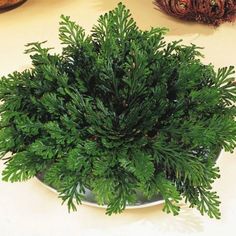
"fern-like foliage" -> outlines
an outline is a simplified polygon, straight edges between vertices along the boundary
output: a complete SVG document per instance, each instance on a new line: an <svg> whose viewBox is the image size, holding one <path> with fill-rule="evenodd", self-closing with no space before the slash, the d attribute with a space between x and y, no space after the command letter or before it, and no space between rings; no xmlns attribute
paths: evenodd
<svg viewBox="0 0 236 236"><path fill-rule="evenodd" d="M219 177L219 169L214 165L220 149L232 152L236 145L236 130L235 115L236 89L234 81L234 67L222 68L217 73L212 65L206 65L201 62L199 48L194 45L185 46L179 41L166 44L164 37L166 29L153 28L148 31L140 30L124 5L120 4L113 10L100 17L97 25L93 27L91 35L87 36L82 28L65 16L61 17L59 35L63 48L61 55L51 53L50 48L45 48L43 43L29 43L26 52L30 54L33 67L21 73L15 72L0 79L1 114L0 147L1 157L10 151L13 155L6 159L6 167L3 173L3 181L23 181L40 174L44 181L58 190L60 199L68 204L69 210L76 210L77 205L81 203L86 188L90 189L96 196L98 203L107 205L107 214L122 212L128 204L135 203L139 191L149 199L160 193L165 201L164 211L176 215L180 210L178 202L183 199L202 213L216 218L220 217L219 206L220 202L216 194L211 188L212 183Z"/></svg>

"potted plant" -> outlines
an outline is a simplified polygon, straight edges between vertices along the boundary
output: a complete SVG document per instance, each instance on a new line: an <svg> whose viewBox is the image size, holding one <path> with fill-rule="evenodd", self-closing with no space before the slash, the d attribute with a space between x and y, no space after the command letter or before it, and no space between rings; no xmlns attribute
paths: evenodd
<svg viewBox="0 0 236 236"><path fill-rule="evenodd" d="M18 6L26 1L27 0L0 0L0 11L3 10L10 9Z"/></svg>
<svg viewBox="0 0 236 236"><path fill-rule="evenodd" d="M216 218L220 217L218 197L211 186L215 179L219 177L219 168L215 166L217 156L222 148L232 152L236 144L236 124L234 120L235 113L236 89L234 83L234 67L222 68L215 72L213 65L206 65L201 62L199 48L194 45L185 46L176 41L167 44L164 40L165 28L152 28L147 31L140 30L131 16L130 12L120 3L116 8L98 19L98 24L93 27L91 35L86 35L82 28L65 15L61 17L59 37L63 46L62 54L50 53L50 48L43 47L43 43L29 43L26 52L31 54L32 68L21 72L15 72L0 79L1 119L0 146L2 157L6 162L6 166L2 173L4 181L25 181L37 175L47 184L57 189L60 198L68 204L69 210L76 210L76 204L80 204L86 189L91 189L99 205L107 204L107 214L120 213L130 204L137 202L137 191L149 198L159 193L165 202L164 211L178 214L179 210L178 202L183 199L202 213ZM7 152L11 153L10 157L4 156Z"/></svg>
<svg viewBox="0 0 236 236"><path fill-rule="evenodd" d="M226 21L231 22L235 21L236 15L236 0L202 0L198 1L192 0L155 0L154 2L156 6L165 12L170 15L181 19L200 22L210 24L217 26Z"/></svg>

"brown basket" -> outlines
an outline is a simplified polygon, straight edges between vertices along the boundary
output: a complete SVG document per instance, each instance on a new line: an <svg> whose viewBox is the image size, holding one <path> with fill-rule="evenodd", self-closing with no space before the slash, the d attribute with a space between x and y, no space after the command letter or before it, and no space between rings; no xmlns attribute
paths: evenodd
<svg viewBox="0 0 236 236"><path fill-rule="evenodd" d="M19 5L26 1L27 0L0 0L0 10L6 9L18 6Z"/></svg>

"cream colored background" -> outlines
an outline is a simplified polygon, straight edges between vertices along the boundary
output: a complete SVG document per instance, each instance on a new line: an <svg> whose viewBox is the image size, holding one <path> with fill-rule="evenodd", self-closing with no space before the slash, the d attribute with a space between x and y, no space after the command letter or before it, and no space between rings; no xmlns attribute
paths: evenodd
<svg viewBox="0 0 236 236"><path fill-rule="evenodd" d="M104 210L84 206L80 206L77 213L68 214L66 206L61 206L60 201L55 194L46 189L35 179L22 183L11 184L0 181L0 236L77 236L97 236L164 235L195 235L199 236L206 235L236 235L235 221L236 209L236 188L235 184L236 174L236 153L232 154L222 153L218 161L221 171L221 178L214 185L222 200L221 208L222 220L211 220L206 216L202 217L196 210L190 209L184 204L181 214L176 217L164 214L161 210L162 206L159 206L136 210L127 210L121 215L108 216L104 215ZM59 17L62 13L70 16L81 24L88 33L100 14L115 7L119 0L27 0L29 1L19 8L0 15L0 77L17 69L21 69L30 64L29 58L23 54L25 44L32 41L41 41L48 40L48 46L54 46L56 51L61 50L57 36ZM194 43L204 47L205 62L211 62L217 66L236 65L236 24L225 24L216 29L206 26L178 21L155 10L151 0L125 0L124 2L131 10L140 27L146 30L152 26L164 26L170 29L167 40L174 40L183 38L185 43ZM4 163L0 162L0 172Z"/></svg>

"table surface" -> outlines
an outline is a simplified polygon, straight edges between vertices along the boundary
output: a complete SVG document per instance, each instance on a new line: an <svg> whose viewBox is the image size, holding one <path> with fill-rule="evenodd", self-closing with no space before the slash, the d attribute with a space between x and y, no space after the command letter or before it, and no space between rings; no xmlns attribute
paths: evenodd
<svg viewBox="0 0 236 236"><path fill-rule="evenodd" d="M221 178L215 182L214 187L218 192L222 201L221 208L222 216L221 220L213 220L201 215L194 209L190 209L182 203L181 215L175 217L162 212L162 205L136 210L127 210L120 215L106 216L104 210L86 206L80 206L77 212L68 214L66 206L61 206L61 202L56 195L44 187L35 179L22 183L7 183L0 181L0 236L47 236L51 235L62 236L87 235L100 236L160 235L208 235L220 235L225 234L236 235L235 221L236 207L236 192L235 183L236 173L235 169L236 163L236 153L232 154L222 152L218 162L221 172ZM48 45L55 47L56 51L61 49L58 38L58 23L61 14L69 15L89 32L99 15L115 7L119 0L28 0L25 4L14 10L0 14L0 76L10 73L14 70L21 70L31 64L28 56L23 54L25 44L29 42L48 40ZM124 2L131 11L139 26L143 29L147 29L151 27L164 26L171 29L165 39L169 41L183 38L185 44L193 43L205 48L201 51L205 54L204 62L213 64L217 67L232 65L236 66L235 56L236 52L236 24L227 23L218 28L192 23L181 22L165 15L159 11L155 10L151 0L124 0ZM0 172L3 168L3 163L0 161Z"/></svg>

